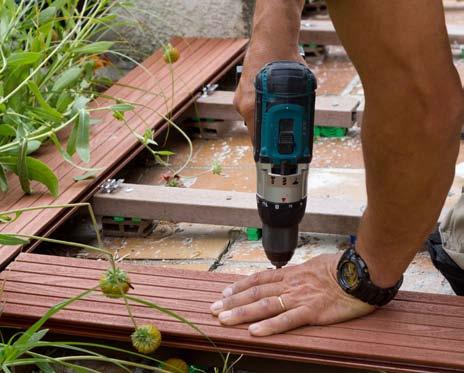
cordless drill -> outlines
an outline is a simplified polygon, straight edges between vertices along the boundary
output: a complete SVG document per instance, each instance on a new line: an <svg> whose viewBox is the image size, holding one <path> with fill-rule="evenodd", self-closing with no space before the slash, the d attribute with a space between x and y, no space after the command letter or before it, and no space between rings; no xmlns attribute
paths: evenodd
<svg viewBox="0 0 464 373"><path fill-rule="evenodd" d="M255 79L256 97L254 151L257 173L257 202L259 214L263 224L262 235L262 243L268 259L278 268L285 266L292 257L298 241L298 226L305 213L307 197L307 178L312 155L314 127L315 93L317 86L315 77L306 65L291 61L276 61L264 66Z"/></svg>

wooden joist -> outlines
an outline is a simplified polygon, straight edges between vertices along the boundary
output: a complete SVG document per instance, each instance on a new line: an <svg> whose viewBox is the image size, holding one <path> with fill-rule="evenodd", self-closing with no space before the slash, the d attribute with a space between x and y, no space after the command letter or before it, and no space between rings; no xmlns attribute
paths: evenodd
<svg viewBox="0 0 464 373"><path fill-rule="evenodd" d="M331 20L325 20L305 19L301 21L300 34L300 43L305 44L337 45L341 44ZM457 25L451 24L447 25L449 38L451 44L464 44L464 25Z"/></svg>
<svg viewBox="0 0 464 373"><path fill-rule="evenodd" d="M171 67L163 60L163 50L158 50L138 67L131 71L101 97L90 104L92 108L111 106L115 101L104 97L108 96L140 104L135 111L126 113L126 119L131 130L122 122L115 119L110 111L94 111L92 117L100 122L91 127L90 145L91 151L91 163L85 163L76 158L75 163L83 167L90 167L102 170L95 179L76 183L73 178L82 174L82 170L74 167L64 160L53 144L41 148L36 157L49 165L59 178L60 193L57 198L52 197L44 188L36 183L32 184L35 193L27 196L22 192L18 178L12 174L8 175L10 190L1 196L0 211L54 204L61 205L85 200L96 190L102 181L115 174L144 148L130 130L143 134L148 123L158 132L166 126L165 117L172 111L174 118L186 110L196 99L205 84L217 81L225 72L243 58L248 40L241 39L174 38L171 42L180 52L181 58ZM0 231L4 231L32 235L49 234L66 217L70 215L70 211L61 209L37 210L23 215L13 222L0 226ZM0 247L0 268L19 252L20 247ZM174 97L170 97L173 83L176 87Z"/></svg>
<svg viewBox="0 0 464 373"><path fill-rule="evenodd" d="M348 96L317 96L315 114L315 125L322 126L351 128L356 121L357 109L360 103L359 99ZM216 91L209 95L200 97L185 115L191 117L207 118L223 120L239 121L243 120L239 113L235 109L233 105L234 92L230 91Z"/></svg>
<svg viewBox="0 0 464 373"><path fill-rule="evenodd" d="M123 184L120 190L110 194L98 193L92 198L92 205L96 214L102 216L114 216L171 221L244 227L261 227L261 223L256 206L256 197L254 193L235 192L181 188L172 188L160 186L129 184ZM358 201L312 197L310 195L306 212L300 227L300 231L336 234L356 234L363 207Z"/></svg>
<svg viewBox="0 0 464 373"><path fill-rule="evenodd" d="M464 371L464 297L400 292L394 301L369 316L335 325L322 327L303 327L284 334L262 338L250 337L246 325L225 328L208 312L211 303L221 297L221 292L225 286L242 277L234 275L122 264L123 268L128 271L134 289L129 293L171 309L191 321L212 339L220 351L285 360L396 372L456 373ZM32 254L21 254L0 276L4 280L0 326L27 327L45 313L49 307L98 284L98 279L109 264L99 261ZM85 299L74 303L54 316L45 326L55 333L129 342L133 327L122 300L104 298L100 293L95 293ZM157 325L163 336L163 345L196 350L217 351L206 339L184 324L145 306L134 305L132 310L138 324L151 323Z"/></svg>
<svg viewBox="0 0 464 373"><path fill-rule="evenodd" d="M255 194L240 192L186 188L172 188L160 186L124 184L118 192L111 194L97 193L91 202L97 214L101 216L121 216L129 218L135 217L148 219L245 227L261 227L261 222L257 213ZM365 172L361 169L336 169L310 168L308 187L308 202L306 213L300 226L300 231L339 234L355 234L360 219L366 205ZM439 221L443 219L448 211L455 205L460 197L464 179L457 174L444 205Z"/></svg>

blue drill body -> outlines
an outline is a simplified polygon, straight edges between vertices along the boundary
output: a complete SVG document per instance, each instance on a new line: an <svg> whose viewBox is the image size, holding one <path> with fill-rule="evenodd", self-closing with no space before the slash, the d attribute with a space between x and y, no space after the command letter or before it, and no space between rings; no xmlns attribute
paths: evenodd
<svg viewBox="0 0 464 373"><path fill-rule="evenodd" d="M263 245L269 260L278 267L285 265L291 258L296 247L298 239L298 225L304 215L306 203L308 169L312 158L316 80L306 65L290 61L277 61L265 66L258 74L255 81L256 93L254 156L257 168L257 197L258 209L263 225Z"/></svg>

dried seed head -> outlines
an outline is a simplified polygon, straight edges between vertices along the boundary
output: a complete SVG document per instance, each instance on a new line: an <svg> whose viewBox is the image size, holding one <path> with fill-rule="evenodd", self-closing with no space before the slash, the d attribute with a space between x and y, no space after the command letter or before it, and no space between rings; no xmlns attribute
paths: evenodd
<svg viewBox="0 0 464 373"><path fill-rule="evenodd" d="M132 344L137 351L144 354L148 354L153 352L160 346L161 342L161 333L156 326L149 324L138 326L131 336Z"/></svg>
<svg viewBox="0 0 464 373"><path fill-rule="evenodd" d="M187 363L181 359L177 358L170 358L163 363L162 369L167 372L178 373L188 373L189 371L189 367Z"/></svg>
<svg viewBox="0 0 464 373"><path fill-rule="evenodd" d="M120 298L127 293L130 287L130 281L127 273L118 268L114 269L110 268L101 276L99 284L102 291L107 297L112 298Z"/></svg>
<svg viewBox="0 0 464 373"><path fill-rule="evenodd" d="M169 64L173 64L174 63L179 59L180 55L180 53L178 49L174 47L169 43L164 49L164 52L163 57L165 62Z"/></svg>

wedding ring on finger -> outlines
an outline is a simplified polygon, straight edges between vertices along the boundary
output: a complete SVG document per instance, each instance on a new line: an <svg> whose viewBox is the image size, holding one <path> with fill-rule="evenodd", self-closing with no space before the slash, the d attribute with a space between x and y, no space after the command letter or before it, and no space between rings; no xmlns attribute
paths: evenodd
<svg viewBox="0 0 464 373"><path fill-rule="evenodd" d="M282 298L282 296L278 296L278 299L282 309L282 312L286 312L287 311L287 307L286 307L284 302Z"/></svg>

